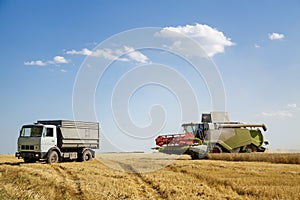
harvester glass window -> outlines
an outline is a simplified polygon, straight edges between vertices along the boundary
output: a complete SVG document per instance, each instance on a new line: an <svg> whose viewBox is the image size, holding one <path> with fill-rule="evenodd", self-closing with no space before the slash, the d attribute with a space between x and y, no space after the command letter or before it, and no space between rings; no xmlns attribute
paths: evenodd
<svg viewBox="0 0 300 200"><path fill-rule="evenodd" d="M187 133L194 133L194 127L191 125L187 125L185 126L184 127L184 131Z"/></svg>

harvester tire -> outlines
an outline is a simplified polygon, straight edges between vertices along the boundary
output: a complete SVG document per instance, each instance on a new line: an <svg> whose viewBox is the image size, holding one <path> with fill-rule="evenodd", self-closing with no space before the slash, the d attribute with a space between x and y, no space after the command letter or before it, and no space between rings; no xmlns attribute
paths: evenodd
<svg viewBox="0 0 300 200"><path fill-rule="evenodd" d="M196 153L192 153L191 156L192 160L194 160L199 159L199 155Z"/></svg>
<svg viewBox="0 0 300 200"><path fill-rule="evenodd" d="M242 148L238 147L233 149L229 152L232 153L239 153L241 149Z"/></svg>
<svg viewBox="0 0 300 200"><path fill-rule="evenodd" d="M213 147L212 152L213 153L222 153L223 151L221 147L217 144Z"/></svg>
<svg viewBox="0 0 300 200"><path fill-rule="evenodd" d="M248 145L245 150L247 154L248 153L257 152L258 151L257 147L252 144L250 145Z"/></svg>

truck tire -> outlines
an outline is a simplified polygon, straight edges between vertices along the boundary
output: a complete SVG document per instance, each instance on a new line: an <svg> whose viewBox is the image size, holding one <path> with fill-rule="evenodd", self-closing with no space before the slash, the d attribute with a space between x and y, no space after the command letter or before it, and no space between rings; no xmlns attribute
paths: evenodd
<svg viewBox="0 0 300 200"><path fill-rule="evenodd" d="M90 161L92 158L92 152L89 150L85 150L82 155L82 159L80 160L85 161Z"/></svg>
<svg viewBox="0 0 300 200"><path fill-rule="evenodd" d="M57 163L59 161L59 157L57 152L56 151L52 151L48 154L50 155L47 157L47 163L52 164L53 163Z"/></svg>

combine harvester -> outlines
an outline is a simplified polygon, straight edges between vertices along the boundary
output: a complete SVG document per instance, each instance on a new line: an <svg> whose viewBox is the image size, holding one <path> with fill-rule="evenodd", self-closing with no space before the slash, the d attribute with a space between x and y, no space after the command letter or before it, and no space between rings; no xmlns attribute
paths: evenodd
<svg viewBox="0 0 300 200"><path fill-rule="evenodd" d="M265 124L248 124L237 122L229 122L228 112L212 112L208 114L202 114L202 123L187 123L182 125L184 133L180 134L172 134L159 136L155 139L157 147L153 148L153 149L163 153L172 154L187 154L191 155L192 159L199 159L207 157L208 153L220 153L227 152L225 153L264 152L266 148L262 145L268 145L268 141L264 141L264 137L261 130L266 131L267 129Z"/></svg>

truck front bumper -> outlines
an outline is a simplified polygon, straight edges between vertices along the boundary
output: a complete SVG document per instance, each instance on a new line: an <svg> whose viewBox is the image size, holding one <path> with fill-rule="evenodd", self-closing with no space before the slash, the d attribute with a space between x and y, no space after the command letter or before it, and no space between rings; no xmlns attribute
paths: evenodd
<svg viewBox="0 0 300 200"><path fill-rule="evenodd" d="M45 152L16 152L15 155L17 157L20 159L21 158L34 158L38 160L39 159L44 159L46 158L46 154L48 153Z"/></svg>

